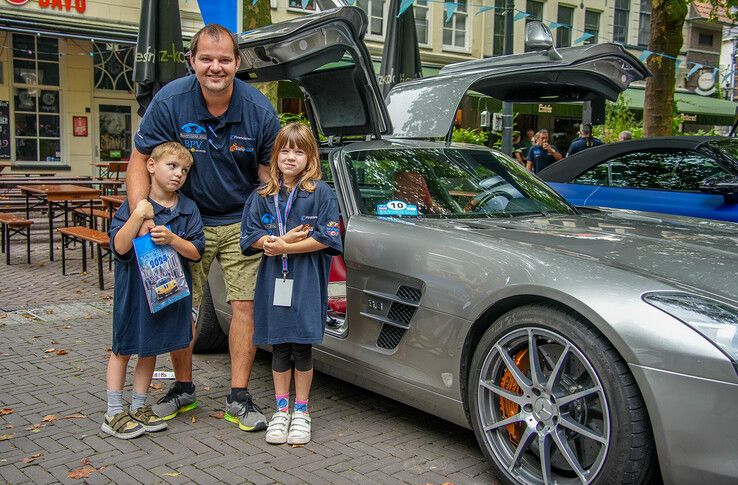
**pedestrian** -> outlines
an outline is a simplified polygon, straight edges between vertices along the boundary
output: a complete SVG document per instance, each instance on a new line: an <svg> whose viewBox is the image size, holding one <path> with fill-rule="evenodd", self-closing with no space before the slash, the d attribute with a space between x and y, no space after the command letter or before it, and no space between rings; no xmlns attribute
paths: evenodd
<svg viewBox="0 0 738 485"><path fill-rule="evenodd" d="M254 343L272 345L272 363L276 408L266 432L266 442L273 444L305 444L311 440L311 419L307 408L313 373L312 344L322 342L326 317L328 279L332 256L340 254L342 249L337 202L333 190L321 179L321 171L316 140L308 127L300 123L290 123L281 130L276 139L271 161L270 180L248 199L243 212L241 246L243 253L263 252L256 288L254 323ZM288 413L291 376L291 357L294 361L295 399L293 413Z"/></svg>
<svg viewBox="0 0 738 485"><path fill-rule="evenodd" d="M572 142L567 152L566 156L569 156L573 154L594 146L602 145L604 143L599 139L593 136L592 135L592 125L587 123L580 123L579 138Z"/></svg>
<svg viewBox="0 0 738 485"><path fill-rule="evenodd" d="M530 149L535 143L534 136L535 138L535 131L529 127L526 131L526 135L521 141L521 154L523 159L526 160Z"/></svg>
<svg viewBox="0 0 738 485"><path fill-rule="evenodd" d="M624 130L619 133L618 141L627 141L632 140L632 134L629 130Z"/></svg>
<svg viewBox="0 0 738 485"><path fill-rule="evenodd" d="M127 200L120 206L111 222L110 245L116 259L112 342L107 371L107 409L101 428L103 432L124 439L134 438L146 432L162 431L168 424L153 412L151 406L145 404L155 365L157 355L188 347L192 338L190 320L192 301L190 295L180 299L154 313L150 313L145 289L133 247L133 241L146 219L153 219L155 225L150 230L152 241L158 245L169 245L185 260L198 261L206 245L200 213L192 200L177 192L185 181L193 163L193 158L189 151L179 143L169 142L156 146L146 164L151 186L149 197L138 202L134 210L130 212ZM138 355L133 378L133 391L129 411L123 409L122 396L128 363L132 355ZM188 264L182 264L185 280L191 286L191 277Z"/></svg>
<svg viewBox="0 0 738 485"><path fill-rule="evenodd" d="M519 163L524 166L526 165L522 152L524 151L524 147L522 145L521 140L520 133L514 130L512 137L512 144L513 142L512 149L513 149L512 154L515 160Z"/></svg>
<svg viewBox="0 0 738 485"><path fill-rule="evenodd" d="M529 151L527 161L526 168L530 171L537 173L556 161L561 160L562 156L555 146L549 143L549 132L545 129L541 129L535 136L535 143Z"/></svg>
<svg viewBox="0 0 738 485"><path fill-rule="evenodd" d="M155 95L135 136L135 148L128 166L127 178L128 200L133 206L147 195L148 187L143 160L153 147L164 141L177 140L189 148L196 162L182 191L196 203L202 215L206 240L205 250L200 264L192 264L194 309L199 307L212 261L217 258L224 273L226 296L232 312L229 336L231 367L231 389L226 399L224 419L238 425L241 430L253 431L266 429L266 418L252 399L248 386L256 350L252 341L254 288L259 262L259 256L242 256L239 246L241 212L246 200L262 179L268 179L270 155L279 124L274 108L259 91L235 77L241 61L235 36L225 28L211 23L196 33L190 43L190 63L195 74L171 81ZM197 406L195 387L192 381L192 346L170 354L176 379L168 392L153 408L156 414L166 420Z"/></svg>

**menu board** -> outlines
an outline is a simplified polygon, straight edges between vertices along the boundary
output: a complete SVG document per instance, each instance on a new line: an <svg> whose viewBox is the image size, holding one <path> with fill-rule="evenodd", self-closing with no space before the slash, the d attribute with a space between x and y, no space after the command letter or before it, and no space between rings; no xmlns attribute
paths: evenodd
<svg viewBox="0 0 738 485"><path fill-rule="evenodd" d="M11 159L10 140L9 111L9 101L0 101L0 159Z"/></svg>

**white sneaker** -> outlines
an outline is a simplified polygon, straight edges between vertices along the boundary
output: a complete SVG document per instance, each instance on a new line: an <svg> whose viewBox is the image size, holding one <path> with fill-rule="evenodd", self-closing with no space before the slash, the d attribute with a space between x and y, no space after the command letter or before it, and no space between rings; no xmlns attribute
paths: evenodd
<svg viewBox="0 0 738 485"><path fill-rule="evenodd" d="M295 411L292 415L292 419L289 427L289 431L287 439L287 444L295 445L296 444L307 444L311 439L311 419L309 414L298 411Z"/></svg>
<svg viewBox="0 0 738 485"><path fill-rule="evenodd" d="M277 411L279 412L274 413L268 425L265 437L266 442L272 444L283 444L287 442L288 436L288 428L290 424L290 414L285 412Z"/></svg>

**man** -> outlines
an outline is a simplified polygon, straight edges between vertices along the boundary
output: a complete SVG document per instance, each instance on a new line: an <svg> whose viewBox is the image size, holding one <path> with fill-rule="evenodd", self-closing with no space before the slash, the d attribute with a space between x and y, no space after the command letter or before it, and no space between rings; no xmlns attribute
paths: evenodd
<svg viewBox="0 0 738 485"><path fill-rule="evenodd" d="M534 144L535 131L529 127L526 131L526 136L522 140L520 144L521 146L521 154L523 159L526 160L530 149Z"/></svg>
<svg viewBox="0 0 738 485"><path fill-rule="evenodd" d="M556 161L560 160L563 158L555 146L549 144L549 132L545 129L541 129L535 136L536 141L529 151L528 155L526 168L530 171L537 173Z"/></svg>
<svg viewBox="0 0 738 485"><path fill-rule="evenodd" d="M624 130L619 133L618 141L627 141L632 140L632 134L629 130Z"/></svg>
<svg viewBox="0 0 738 485"><path fill-rule="evenodd" d="M178 141L190 149L195 161L182 192L197 203L205 228L206 245L201 262L192 265L193 283L193 307L198 309L212 260L217 258L223 270L232 316L229 337L231 364L231 391L226 400L225 418L243 430L254 431L267 428L263 412L253 402L247 388L256 350L253 344L253 294L260 256L244 257L239 249L240 223L244 202L261 181L268 179L270 154L279 124L274 108L259 91L234 77L241 63L237 43L231 32L221 26L212 24L204 27L192 38L190 62L195 74L170 82L157 93L147 111L135 136L135 148L128 165L127 186L129 203L134 205L147 196L149 188L145 162L153 147L165 141ZM179 413L198 407L192 380L192 345L188 347L171 353L176 380L165 397L152 408L162 419L171 419Z"/></svg>
<svg viewBox="0 0 738 485"><path fill-rule="evenodd" d="M604 143L597 138L592 136L592 126L587 123L581 123L579 133L579 138L572 142L567 152L567 157L573 154L594 146L602 145Z"/></svg>
<svg viewBox="0 0 738 485"><path fill-rule="evenodd" d="M512 154L516 161L517 161L523 166L527 165L526 164L522 153L524 149L521 140L520 133L514 130L512 138L513 146L512 145L513 150Z"/></svg>

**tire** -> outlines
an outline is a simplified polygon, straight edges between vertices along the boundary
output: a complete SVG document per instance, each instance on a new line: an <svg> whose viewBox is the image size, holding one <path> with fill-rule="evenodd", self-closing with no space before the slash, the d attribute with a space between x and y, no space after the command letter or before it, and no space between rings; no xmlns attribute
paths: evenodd
<svg viewBox="0 0 738 485"><path fill-rule="evenodd" d="M471 422L480 447L503 481L512 484L577 484L586 483L609 484L644 484L656 470L656 456L647 411L634 379L623 360L611 344L586 321L562 307L554 305L531 305L512 310L501 317L484 333L475 350L470 368L468 394Z"/></svg>
<svg viewBox="0 0 738 485"><path fill-rule="evenodd" d="M195 334L194 353L211 353L220 352L228 350L228 337L222 330L217 317L209 286L207 283L203 290L203 296L195 328Z"/></svg>

